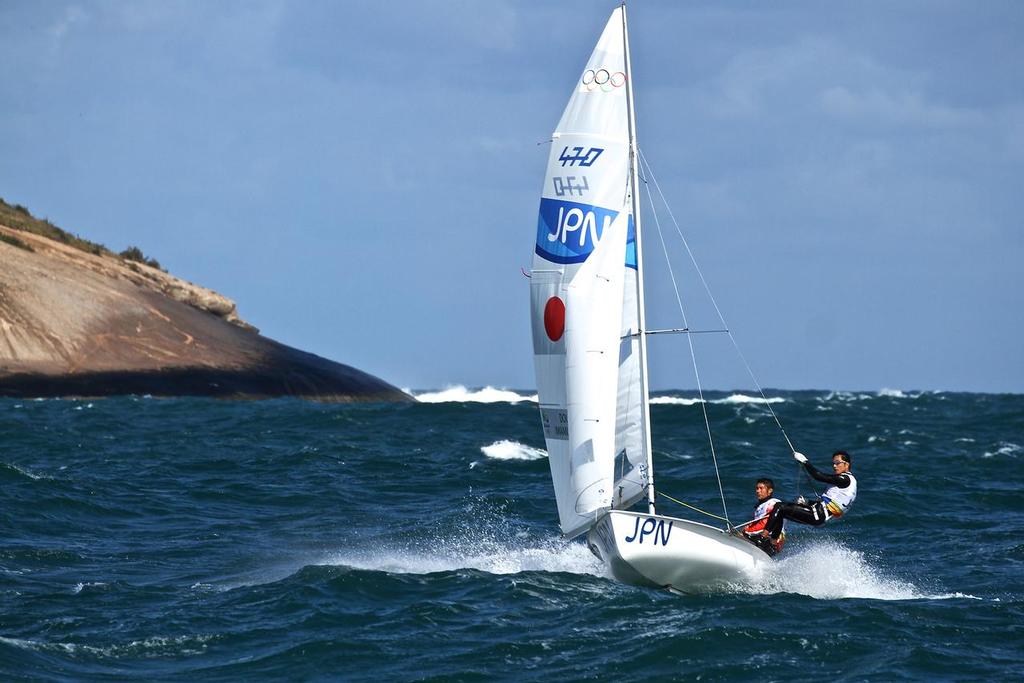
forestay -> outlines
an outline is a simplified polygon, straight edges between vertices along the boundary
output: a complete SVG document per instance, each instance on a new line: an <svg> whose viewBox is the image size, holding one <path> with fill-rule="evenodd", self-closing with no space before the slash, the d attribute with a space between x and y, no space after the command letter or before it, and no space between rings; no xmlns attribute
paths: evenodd
<svg viewBox="0 0 1024 683"><path fill-rule="evenodd" d="M642 425L646 397L641 390L636 331L638 326L636 253L629 187L629 142L627 88L622 9L614 10L573 92L555 132L541 198L531 284L531 312L536 376L542 420L563 535L570 537L586 531L600 511L613 507L626 507L643 496L648 477Z"/></svg>

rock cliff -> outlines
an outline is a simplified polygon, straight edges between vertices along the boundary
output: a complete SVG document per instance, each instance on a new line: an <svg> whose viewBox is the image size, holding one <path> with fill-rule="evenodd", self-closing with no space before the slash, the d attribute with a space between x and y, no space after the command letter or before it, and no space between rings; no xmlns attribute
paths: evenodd
<svg viewBox="0 0 1024 683"><path fill-rule="evenodd" d="M0 212L0 396L101 396L133 393L168 396L196 395L238 398L293 396L330 401L410 400L408 396L390 384L364 372L275 342L238 317L235 302L215 292L182 280L147 264L125 259L94 244L87 249L8 225Z"/></svg>

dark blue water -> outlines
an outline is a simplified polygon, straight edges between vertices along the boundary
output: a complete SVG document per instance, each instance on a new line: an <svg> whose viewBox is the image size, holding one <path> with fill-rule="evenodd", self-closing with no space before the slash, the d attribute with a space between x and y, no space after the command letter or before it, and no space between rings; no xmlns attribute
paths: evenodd
<svg viewBox="0 0 1024 683"><path fill-rule="evenodd" d="M795 445L825 470L833 448L850 450L861 493L849 515L821 529L792 528L783 558L760 580L720 594L684 597L616 584L581 544L559 541L537 407L511 393L452 391L416 405L324 405L291 400L228 402L201 399L1 400L0 409L0 680L611 680L691 679L712 680L1007 680L1024 678L1024 475L1024 396L934 393L767 392ZM764 404L716 393L708 406L732 520L749 520L756 477L772 476L783 498L808 493ZM697 506L721 513L699 406L688 393L671 392L652 408L659 489ZM693 514L665 501L659 511L690 518Z"/></svg>

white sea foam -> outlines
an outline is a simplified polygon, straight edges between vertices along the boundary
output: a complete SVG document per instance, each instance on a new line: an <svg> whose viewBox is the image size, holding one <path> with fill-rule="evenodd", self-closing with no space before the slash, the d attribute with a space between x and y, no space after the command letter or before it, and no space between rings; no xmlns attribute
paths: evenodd
<svg viewBox="0 0 1024 683"><path fill-rule="evenodd" d="M441 403L452 402L465 403L469 402L478 403L497 403L501 402L514 403L525 401L537 401L537 395L523 395L511 390L494 388L489 386L479 389L467 389L464 385L450 386L440 391L429 391L417 394L407 389L403 389L404 392L414 397L417 401L425 403Z"/></svg>
<svg viewBox="0 0 1024 683"><path fill-rule="evenodd" d="M1023 450L1021 446L1011 442L1000 442L999 448L993 452L985 452L982 457L989 458L999 456L1015 456Z"/></svg>
<svg viewBox="0 0 1024 683"><path fill-rule="evenodd" d="M107 586L109 584L102 582L78 582L72 590L72 594L79 594L84 590L88 588L99 588Z"/></svg>
<svg viewBox="0 0 1024 683"><path fill-rule="evenodd" d="M820 599L858 598L862 599L897 600L974 598L960 593L942 594L931 594L923 591L907 581L887 575L886 571L873 565L862 552L851 550L835 540L818 540L797 550L788 548L778 560L770 564L751 584L736 586L737 591L757 594L776 593L797 593Z"/></svg>
<svg viewBox="0 0 1024 683"><path fill-rule="evenodd" d="M875 395L863 393L857 393L846 391L831 391L826 395L815 399L822 402L837 401L848 402L868 400L876 397Z"/></svg>
<svg viewBox="0 0 1024 683"><path fill-rule="evenodd" d="M480 448L483 454L491 458L502 460L536 460L544 458L549 454L544 450L531 447L514 441L506 440L502 440Z"/></svg>
<svg viewBox="0 0 1024 683"><path fill-rule="evenodd" d="M37 474L25 468L9 463L0 462L0 466L4 466L34 480L50 479L52 478L45 475Z"/></svg>
<svg viewBox="0 0 1024 683"><path fill-rule="evenodd" d="M658 396L656 397L651 397L648 403L652 404L679 405L689 406L698 404L702 402L700 398L690 398L671 396Z"/></svg>
<svg viewBox="0 0 1024 683"><path fill-rule="evenodd" d="M714 404L752 404L781 403L787 400L781 397L773 397L763 398L759 396L751 396L739 393L736 393L724 398L708 401ZM650 404L661 404L691 406L699 404L703 402L700 398L693 398L673 396L657 396L650 399Z"/></svg>
<svg viewBox="0 0 1024 683"><path fill-rule="evenodd" d="M48 652L57 652L72 655L82 653L95 657L116 659L126 657L171 657L200 654L206 650L206 644L217 636L210 635L182 635L180 636L153 636L148 638L104 646L99 646L68 642L49 642L0 636L0 642L21 649Z"/></svg>
<svg viewBox="0 0 1024 683"><path fill-rule="evenodd" d="M755 404L778 403L784 403L786 399L779 397L773 397L763 398L759 396L751 396L737 393L725 398L712 401L712 403L721 404Z"/></svg>
<svg viewBox="0 0 1024 683"><path fill-rule="evenodd" d="M481 545L473 546L451 541L442 542L430 551L402 549L379 549L372 552L346 552L332 555L317 564L340 565L362 570L379 571L397 574L426 574L471 569L498 575L504 575L530 571L558 572L607 577L606 569L583 544L553 540L533 547L522 547L511 541L507 543L487 542Z"/></svg>

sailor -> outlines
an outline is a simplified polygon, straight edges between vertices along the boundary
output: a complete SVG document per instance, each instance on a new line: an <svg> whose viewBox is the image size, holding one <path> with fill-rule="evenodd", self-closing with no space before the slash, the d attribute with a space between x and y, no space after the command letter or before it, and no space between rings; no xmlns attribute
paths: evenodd
<svg viewBox="0 0 1024 683"><path fill-rule="evenodd" d="M773 497L774 483L770 478L761 478L756 481L755 488L755 493L757 500L754 511L753 521L743 528L743 537L758 547L771 557L781 551L785 538L784 529L778 541L773 541L763 533L768 521L768 517L775 505L782 502L777 498Z"/></svg>
<svg viewBox="0 0 1024 683"><path fill-rule="evenodd" d="M770 513L764 533L774 540L783 538L784 520L789 519L799 523L815 526L820 526L833 517L841 517L849 508L857 496L857 481L850 471L852 457L845 451L835 451L832 458L833 474L825 474L813 467L802 453L794 452L794 459L801 463L812 478L830 485L819 501L811 502L806 501L801 497L796 502L776 504Z"/></svg>

